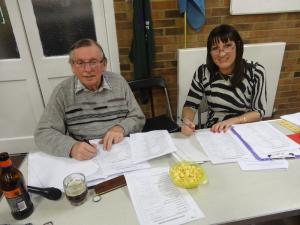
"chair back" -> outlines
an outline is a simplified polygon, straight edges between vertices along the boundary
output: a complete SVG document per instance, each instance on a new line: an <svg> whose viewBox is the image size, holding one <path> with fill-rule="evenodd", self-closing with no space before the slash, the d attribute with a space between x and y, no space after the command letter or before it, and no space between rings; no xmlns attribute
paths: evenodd
<svg viewBox="0 0 300 225"><path fill-rule="evenodd" d="M168 115L170 118L170 119L174 121L173 119L172 110L170 102L166 84L165 80L161 77L151 77L147 78L136 80L129 81L128 83L130 87L133 92L140 92L147 91L145 92L149 93L150 101L152 116L153 118L155 115L154 104L153 102L152 89L156 88L160 88L163 89L165 96Z"/></svg>

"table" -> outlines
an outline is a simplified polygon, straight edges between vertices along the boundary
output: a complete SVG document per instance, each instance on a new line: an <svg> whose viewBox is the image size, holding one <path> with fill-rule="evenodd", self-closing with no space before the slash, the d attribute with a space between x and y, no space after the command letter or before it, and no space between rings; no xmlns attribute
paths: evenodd
<svg viewBox="0 0 300 225"><path fill-rule="evenodd" d="M229 225L249 224L298 215L300 215L300 160L293 159L289 161L289 170L256 171L246 172L241 170L237 163L214 165L208 162L203 165L209 180L208 184L201 186L196 189L188 190L206 216L204 218L187 224L192 225L231 224ZM71 206L64 195L59 201L51 201L35 195L32 199L35 209L32 215L23 221L15 221L11 215L8 205L3 198L0 203L0 224L6 223L15 224L24 224L30 222L34 225L41 225L48 221L52 221L54 225L68 224L77 225L85 224L90 225L102 224L109 225L132 225L139 224L132 204L130 198L127 187L123 187L102 196L102 200L96 203L92 201L92 191L90 191L87 202L80 206ZM151 161L151 165L155 167L171 165L175 159L170 155L168 155ZM27 160L25 160L21 167L22 173L27 174ZM290 132L272 121L273 125L288 135Z"/></svg>

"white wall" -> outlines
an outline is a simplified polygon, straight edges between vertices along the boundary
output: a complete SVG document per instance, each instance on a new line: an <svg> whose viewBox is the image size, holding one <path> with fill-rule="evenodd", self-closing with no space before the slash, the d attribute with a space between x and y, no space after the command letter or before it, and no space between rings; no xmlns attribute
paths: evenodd
<svg viewBox="0 0 300 225"><path fill-rule="evenodd" d="M300 11L300 1L298 0L231 0L230 9L230 14L233 15L254 14L261 14L274 13L291 12L295 12Z"/></svg>

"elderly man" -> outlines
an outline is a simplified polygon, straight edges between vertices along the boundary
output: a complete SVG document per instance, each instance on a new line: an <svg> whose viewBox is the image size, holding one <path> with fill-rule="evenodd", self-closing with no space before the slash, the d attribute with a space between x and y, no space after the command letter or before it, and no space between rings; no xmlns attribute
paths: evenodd
<svg viewBox="0 0 300 225"><path fill-rule="evenodd" d="M141 131L145 122L145 117L137 103L125 79L120 75L106 71L107 60L101 46L96 42L90 39L82 39L75 43L71 48L69 56L69 60L72 70L75 75L61 82L54 90L36 129L35 134L35 141L40 150L59 156L72 157L78 160L85 160L93 158L97 153L95 146L91 145L87 140L96 139L102 139L103 147L107 150L111 148L112 144L121 142L124 137L131 133Z"/></svg>

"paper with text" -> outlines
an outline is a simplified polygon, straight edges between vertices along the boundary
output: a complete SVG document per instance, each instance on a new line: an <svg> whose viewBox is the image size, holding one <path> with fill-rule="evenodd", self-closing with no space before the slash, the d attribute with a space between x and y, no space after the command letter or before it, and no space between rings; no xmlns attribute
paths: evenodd
<svg viewBox="0 0 300 225"><path fill-rule="evenodd" d="M138 164L134 164L132 160L132 156L129 141L130 143L130 139L127 137L125 138L124 138L122 142L112 145L112 148L108 151L103 149L103 145L99 144L99 140L95 140L89 141L92 143L97 145L97 149L98 153L96 157L93 159L101 168L104 175L107 176L115 174L122 173L129 171L147 168L151 167L149 166L151 165L147 162L140 163Z"/></svg>
<svg viewBox="0 0 300 225"><path fill-rule="evenodd" d="M185 189L178 188L173 184L168 175L169 168L156 168L152 169L149 169L131 172L125 174L127 185L133 205L139 221L141 225L174 225L186 223L190 221L196 220L204 217L204 215L190 195Z"/></svg>
<svg viewBox="0 0 300 225"><path fill-rule="evenodd" d="M263 122L258 122L245 124L235 125L232 130L235 131L236 135L248 145L248 148L257 159L280 158L291 157L295 155L300 155L300 145L296 143L290 139L285 135L273 127L273 126L266 122L262 121Z"/></svg>
<svg viewBox="0 0 300 225"><path fill-rule="evenodd" d="M132 158L134 163L138 163L162 156L176 151L176 148L169 134L166 130L155 130L157 131L152 131L144 133L139 133L131 134L130 137L130 145L132 154Z"/></svg>
<svg viewBox="0 0 300 225"><path fill-rule="evenodd" d="M219 163L223 163L236 162L243 159L253 159L253 157L244 145L240 141L236 136L229 131L225 133L214 133L208 130L206 131L196 132L195 134L197 139L201 145L204 151L208 156L211 161L216 164Z"/></svg>
<svg viewBox="0 0 300 225"><path fill-rule="evenodd" d="M199 163L201 163L209 160L208 156L201 150L201 146L199 146L199 142L196 139L195 135L190 135L192 136L181 138L172 138L172 139L174 142L177 149L175 153L173 153L174 156L179 158L181 160L189 161ZM191 140L194 139L196 140Z"/></svg>

